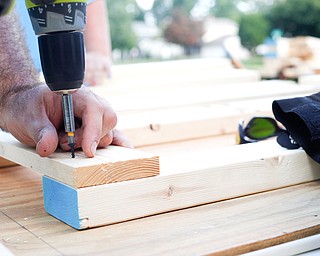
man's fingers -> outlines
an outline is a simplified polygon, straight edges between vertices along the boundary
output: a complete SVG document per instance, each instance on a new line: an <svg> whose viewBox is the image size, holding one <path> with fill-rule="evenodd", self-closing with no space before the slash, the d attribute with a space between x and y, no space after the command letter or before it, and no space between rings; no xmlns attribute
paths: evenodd
<svg viewBox="0 0 320 256"><path fill-rule="evenodd" d="M85 154L89 157L93 157L100 142L102 138L103 138L113 129L116 124L117 120L116 116L113 110L105 100L98 97L88 90L85 90L77 92L80 93L76 96L81 96L81 93L88 92L90 93L86 93L86 104L82 104L76 105L74 110L76 117L82 118L82 126L78 132L76 132L76 136L82 136L77 138L76 137L77 146L79 146L79 140L81 140L81 147ZM104 144L108 141L106 137L101 143ZM75 98L74 102L77 102Z"/></svg>
<svg viewBox="0 0 320 256"><path fill-rule="evenodd" d="M98 145L99 148L104 148L111 144L113 140L114 136L113 138L114 134L113 136L113 130L111 130L108 134L101 138L101 139Z"/></svg>
<svg viewBox="0 0 320 256"><path fill-rule="evenodd" d="M74 109L75 117L81 118L81 127L76 130L75 133L76 149L81 147L85 155L89 157L94 157L97 147L101 148L106 147L111 144L132 148L134 147L125 136L119 130L113 130L117 122L117 118L115 113L107 101L100 97L94 94L88 89L85 88L79 91L75 94L74 105L75 103ZM65 150L70 150L70 148L67 144L67 138L66 134L60 133L60 147Z"/></svg>
<svg viewBox="0 0 320 256"><path fill-rule="evenodd" d="M87 113L83 114L82 127L83 130L82 139L81 145L84 152L88 157L94 157L96 150L97 147L102 136L102 122L103 114L99 111L94 114L93 116L94 110L89 106L86 110Z"/></svg>
<svg viewBox="0 0 320 256"><path fill-rule="evenodd" d="M121 132L119 130L115 129L113 131L113 139L112 144L115 145L130 148L134 148L134 147L127 137Z"/></svg>

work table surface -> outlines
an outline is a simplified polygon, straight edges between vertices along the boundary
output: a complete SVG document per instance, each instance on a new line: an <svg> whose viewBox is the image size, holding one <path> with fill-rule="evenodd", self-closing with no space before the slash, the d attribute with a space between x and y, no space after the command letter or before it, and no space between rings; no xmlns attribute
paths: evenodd
<svg viewBox="0 0 320 256"><path fill-rule="evenodd" d="M275 189L258 193L252 191L243 196L189 208L82 231L78 231L49 215L44 209L41 175L21 166L11 166L0 159L0 256L2 245L16 255L140 255L237 255L320 234L320 182L317 176L312 176L315 181ZM272 115L271 104L274 99L306 95L319 91L319 84L300 85L287 81L261 81L257 72L233 69L228 60L207 59L148 64L125 65L114 68L113 80L105 86L92 88L96 93L107 98L118 114L118 129L122 130L137 147L160 156L160 171L196 168L207 171L213 162L224 159L215 159L210 153L205 162L200 150L210 150L221 146L234 144L239 119L247 119L259 115ZM282 162L280 156L265 161L273 167ZM295 170L299 175L307 169L297 162ZM251 169L242 167L250 173L247 181L233 184L248 184L252 175ZM164 198L169 205L174 199L170 195ZM193 159L193 151L202 157L197 161ZM226 169L224 179L229 180L230 169ZM194 186L200 186L201 182L197 176ZM290 170L280 173L286 178ZM271 180L277 182L279 177L273 175ZM214 179L212 183L221 184L220 179ZM184 192L190 199L190 190ZM175 157L176 153L180 155L179 162ZM243 156L247 156L249 152L243 152ZM268 166L265 173L270 174ZM227 152L224 157L229 161ZM184 161L187 155L189 161ZM239 173L237 168L233 172Z"/></svg>

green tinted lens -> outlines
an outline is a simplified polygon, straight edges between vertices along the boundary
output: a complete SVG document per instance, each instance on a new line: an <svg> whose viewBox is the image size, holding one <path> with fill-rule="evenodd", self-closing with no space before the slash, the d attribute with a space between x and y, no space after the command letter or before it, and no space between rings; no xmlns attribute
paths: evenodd
<svg viewBox="0 0 320 256"><path fill-rule="evenodd" d="M245 133L249 138L258 140L260 139L264 139L269 137L274 136L277 130L277 125L273 119L267 118L255 118L250 121L245 130Z"/></svg>

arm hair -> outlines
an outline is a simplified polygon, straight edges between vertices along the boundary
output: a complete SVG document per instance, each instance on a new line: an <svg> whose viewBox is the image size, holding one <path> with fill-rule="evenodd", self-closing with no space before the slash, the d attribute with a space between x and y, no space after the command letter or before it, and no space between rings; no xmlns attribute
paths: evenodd
<svg viewBox="0 0 320 256"><path fill-rule="evenodd" d="M13 9L8 15L0 17L0 91L0 127L3 127L2 117L4 113L10 110L9 104L11 100L11 97L17 95L19 92L28 90L41 84L40 79L27 47L24 35L24 31L21 27L18 16Z"/></svg>

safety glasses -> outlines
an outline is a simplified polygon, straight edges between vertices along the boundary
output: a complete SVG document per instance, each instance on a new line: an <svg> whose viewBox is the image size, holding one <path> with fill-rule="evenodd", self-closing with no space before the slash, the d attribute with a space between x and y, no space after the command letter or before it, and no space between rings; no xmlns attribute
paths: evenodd
<svg viewBox="0 0 320 256"><path fill-rule="evenodd" d="M237 136L236 135L236 140L237 144L242 144L260 141L272 137L280 135L283 132L285 132L285 130L279 127L277 123L273 118L269 117L253 117L244 128L244 121L242 120L239 122Z"/></svg>

